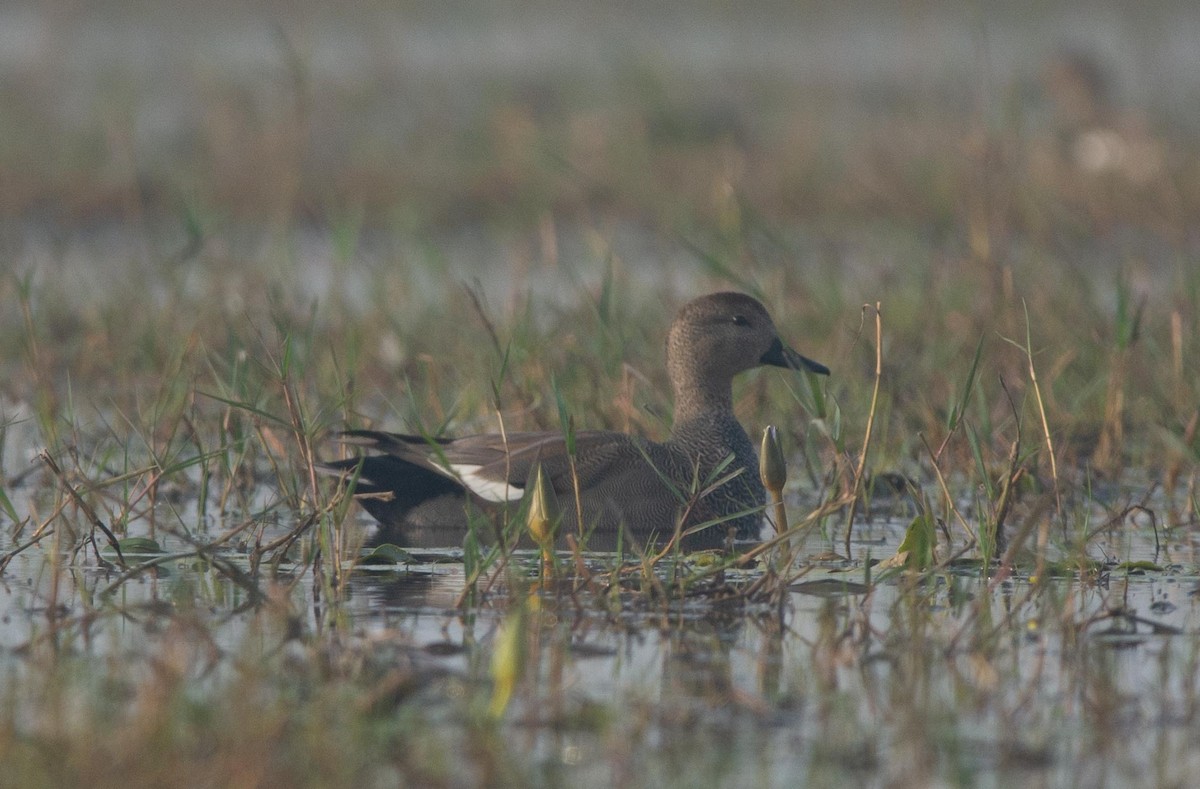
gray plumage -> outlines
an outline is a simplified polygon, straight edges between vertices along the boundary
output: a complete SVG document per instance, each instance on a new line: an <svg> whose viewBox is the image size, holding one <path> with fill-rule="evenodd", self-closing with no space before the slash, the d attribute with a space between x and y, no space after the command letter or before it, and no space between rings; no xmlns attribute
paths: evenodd
<svg viewBox="0 0 1200 789"><path fill-rule="evenodd" d="M489 515L497 528L514 511L538 464L557 501L561 519L557 532L559 545L571 533L588 549L606 550L615 547L619 530L624 529L625 543L661 544L671 537L682 517L684 529L716 521L720 523L687 536L682 546L689 550L723 545L730 532L740 540L757 539L765 497L753 444L733 413L732 380L736 374L764 364L828 374L827 369L784 346L766 309L757 300L739 293L718 293L694 299L680 309L668 332L667 367L674 394L675 420L669 439L660 443L613 431L578 431L575 436L574 472L564 436L556 432L530 432L433 439L375 431L349 431L340 435L342 441L367 447L380 454L326 464L325 470L348 475L362 464L354 493L382 527L376 540L410 546L444 547L461 544L470 517ZM582 509L582 529L575 514Z"/></svg>

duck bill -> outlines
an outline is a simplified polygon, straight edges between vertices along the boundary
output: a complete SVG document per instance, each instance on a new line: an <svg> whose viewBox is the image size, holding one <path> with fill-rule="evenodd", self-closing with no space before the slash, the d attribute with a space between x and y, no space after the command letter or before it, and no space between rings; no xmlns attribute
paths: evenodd
<svg viewBox="0 0 1200 789"><path fill-rule="evenodd" d="M805 370L822 375L827 375L831 372L827 367L802 355L783 344L779 338L775 338L772 344L759 360L760 364L781 367L796 370Z"/></svg>

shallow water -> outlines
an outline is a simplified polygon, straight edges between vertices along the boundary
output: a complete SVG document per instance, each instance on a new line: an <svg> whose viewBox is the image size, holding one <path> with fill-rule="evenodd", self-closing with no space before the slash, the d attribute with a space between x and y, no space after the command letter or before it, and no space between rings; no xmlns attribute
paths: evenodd
<svg viewBox="0 0 1200 789"><path fill-rule="evenodd" d="M857 525L852 561L810 558L841 547L840 535L811 536L804 549L811 567L781 609L759 604L723 605L704 595L664 604L626 593L618 604L606 596L544 592L529 618L531 676L506 715L513 733L542 776L568 776L588 786L616 781L612 736L591 719L636 721L642 731L630 762L671 784L739 785L751 763L760 786L793 785L798 775L821 781L838 776L878 786L906 775L919 750L933 772L1002 783L1022 777L1058 784L1090 776L1136 776L1156 769L1167 739L1190 736L1200 627L1200 535L1190 532L1156 538L1148 528L1130 528L1095 542L1090 557L1126 561L1157 561L1162 569L1128 572L1115 567L1053 579L1036 595L1024 572L992 586L973 569L938 574L916 584L899 576L862 588L865 561L895 552L908 519L879 517ZM217 650L196 688L220 685L246 641L282 638L262 631L255 609L235 613L249 596L226 576L191 558L124 582L109 603L96 595L116 577L83 555L54 585L49 551L33 547L14 560L0 578L0 661L7 671L23 672L30 639L45 639L52 625L60 627L59 640L94 662L152 660L180 634L171 622L199 617ZM341 643L381 669L403 664L427 678L419 700L432 725L453 733L463 724L454 710L464 688L486 686L495 636L512 603L501 585L466 608L458 606L465 578L455 552L415 552L415 565L355 572L337 609L349 617ZM301 643L329 627L330 606L314 598L312 573L303 572L289 598L300 616ZM1007 646L982 649L988 631ZM1096 721L1099 692L1110 720ZM1097 738L1114 736L1122 743L1098 748ZM13 548L6 534L0 537L0 555ZM596 555L592 566L603 569L612 558ZM245 567L244 558L232 549L225 556ZM107 612L84 625L86 611ZM185 547L164 536L165 550ZM911 725L933 728L914 738ZM1197 766L1176 761L1171 770Z"/></svg>

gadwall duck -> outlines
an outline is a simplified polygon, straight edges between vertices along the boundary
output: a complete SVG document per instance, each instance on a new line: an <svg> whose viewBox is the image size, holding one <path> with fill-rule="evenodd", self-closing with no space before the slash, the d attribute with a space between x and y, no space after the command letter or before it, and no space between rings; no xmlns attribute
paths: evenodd
<svg viewBox="0 0 1200 789"><path fill-rule="evenodd" d="M784 345L764 305L748 295L726 292L699 297L682 306L667 333L667 367L674 394L674 424L669 438L661 443L613 431L576 431L573 462L560 432L531 432L433 438L365 430L341 432L340 440L382 453L325 464L325 470L344 475L358 474L354 494L382 528L373 542L391 542L402 546L443 547L461 544L470 520L486 523L479 514L514 514L538 466L558 503L561 521L556 529L560 546L570 533L587 549L612 550L621 534L625 544L660 545L671 537L682 518L685 550L721 547L730 535L739 540L758 540L765 498L754 445L733 413L732 378L742 372L764 364L827 375L830 370ZM712 524L687 535L687 529L704 524ZM490 523L497 528L504 519L493 517ZM582 512L582 530L576 513Z"/></svg>

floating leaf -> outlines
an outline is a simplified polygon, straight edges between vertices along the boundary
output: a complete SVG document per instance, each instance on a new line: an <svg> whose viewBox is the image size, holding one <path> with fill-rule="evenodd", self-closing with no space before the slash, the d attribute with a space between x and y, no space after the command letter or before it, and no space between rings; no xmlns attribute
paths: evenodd
<svg viewBox="0 0 1200 789"><path fill-rule="evenodd" d="M136 555L159 555L165 553L156 540L145 537L127 537L120 539L117 543L123 556ZM107 556L116 556L116 552L110 545L102 552Z"/></svg>
<svg viewBox="0 0 1200 789"><path fill-rule="evenodd" d="M813 563L845 563L849 561L843 556L833 551L823 551L811 555L808 560Z"/></svg>
<svg viewBox="0 0 1200 789"><path fill-rule="evenodd" d="M703 550L693 552L687 556L689 563L694 566L700 568L704 568L713 567L727 558L721 550Z"/></svg>
<svg viewBox="0 0 1200 789"><path fill-rule="evenodd" d="M1088 574L1097 573L1103 570L1104 566L1101 562L1090 559L1077 559L1049 562L1045 564L1045 575L1049 577L1067 578L1074 577L1078 574ZM1037 575L1031 575L1029 580L1035 583L1041 580Z"/></svg>
<svg viewBox="0 0 1200 789"><path fill-rule="evenodd" d="M977 573L985 570L987 566L982 558L974 557L960 557L949 561L948 568L953 572L962 574L973 573Z"/></svg>
<svg viewBox="0 0 1200 789"><path fill-rule="evenodd" d="M1136 561L1128 561L1117 564L1114 569L1118 571L1122 571L1138 573L1151 572L1163 572L1163 567L1153 562L1146 560L1140 560Z"/></svg>
<svg viewBox="0 0 1200 789"><path fill-rule="evenodd" d="M390 543L385 543L378 546L368 554L359 560L359 565L372 566L385 566L405 564L416 564L416 560L409 552L398 546Z"/></svg>
<svg viewBox="0 0 1200 789"><path fill-rule="evenodd" d="M808 595L829 598L865 594L871 590L867 585L855 582L830 578L794 583L788 588L792 591Z"/></svg>

